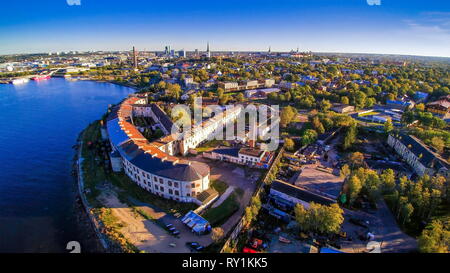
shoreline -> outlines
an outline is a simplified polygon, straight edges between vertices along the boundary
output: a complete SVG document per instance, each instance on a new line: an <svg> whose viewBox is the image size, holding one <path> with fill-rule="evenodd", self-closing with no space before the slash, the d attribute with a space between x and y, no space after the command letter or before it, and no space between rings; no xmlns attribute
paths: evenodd
<svg viewBox="0 0 450 273"><path fill-rule="evenodd" d="M49 79L54 78L59 78L68 80L72 79L75 81L91 81L101 83L108 83L117 85L134 89L136 93L137 92L138 92L140 88L138 87L125 82L125 83L118 82L113 80L101 80L90 78L91 77L78 78L76 78L80 76L70 77L66 77L68 78L62 77L57 77L53 76ZM9 82L9 79L4 79L0 78L0 84L13 84Z"/></svg>
<svg viewBox="0 0 450 273"><path fill-rule="evenodd" d="M89 125L81 131L76 140L76 144L73 146L75 150L75 155L73 161L73 173L75 177L77 185L77 193L75 199L77 211L76 216L78 219L83 218L81 221L83 225L83 232L88 225L90 230L86 230L88 239L95 238L94 248L96 253L112 253L117 252L109 240L107 235L102 232L104 227L100 220L95 215L92 211L92 208L86 198L85 194L82 165L83 159L82 155L83 143L83 137L86 130L89 126ZM137 87L122 83L114 82L116 81L99 80L87 78L85 79L76 79L83 81L91 81L99 83L108 83L130 88L134 89L134 93L139 91Z"/></svg>
<svg viewBox="0 0 450 273"><path fill-rule="evenodd" d="M75 201L77 209L81 209L80 210L81 215L77 215L77 218L83 218L83 216L88 223L83 223L83 226L89 225L91 229L87 231L88 237L94 237L96 242L94 244L98 246L95 250L101 253L107 253L112 251L105 236L101 231L101 225L92 212L92 208L85 197L84 192L84 185L82 167L82 163L83 159L82 157L83 137L85 130L84 128L78 136L75 151L74 164L73 169L77 185L77 192Z"/></svg>

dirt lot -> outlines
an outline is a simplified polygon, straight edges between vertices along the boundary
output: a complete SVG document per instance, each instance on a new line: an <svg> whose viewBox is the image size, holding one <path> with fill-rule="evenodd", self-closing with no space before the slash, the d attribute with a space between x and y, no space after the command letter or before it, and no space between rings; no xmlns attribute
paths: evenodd
<svg viewBox="0 0 450 273"><path fill-rule="evenodd" d="M343 180L341 177L322 171L315 169L322 164L319 163L317 164L305 165L302 169L301 173L295 181L295 185L303 187L315 192L324 194L334 199L338 197L343 185Z"/></svg>
<svg viewBox="0 0 450 273"><path fill-rule="evenodd" d="M198 236L194 234L176 218L163 212L154 211L151 207L143 205L136 208L141 209L156 219L161 219L166 223L172 223L180 232L179 239L171 235L164 229L153 221L148 220L137 214L127 205L120 202L115 193L110 190L106 190L100 195L99 199L105 206L110 207L113 213L121 222L125 223L125 226L121 228L120 232L133 244L139 249L151 253L186 253L191 251L185 245L186 242L195 241L205 246L209 245L212 241L210 235ZM176 243L175 248L168 245L172 243Z"/></svg>

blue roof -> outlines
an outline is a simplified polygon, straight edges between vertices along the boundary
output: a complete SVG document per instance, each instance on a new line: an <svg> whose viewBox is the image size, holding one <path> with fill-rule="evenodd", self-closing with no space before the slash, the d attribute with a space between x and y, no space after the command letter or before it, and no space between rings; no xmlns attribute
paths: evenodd
<svg viewBox="0 0 450 273"><path fill-rule="evenodd" d="M419 91L415 93L415 97L419 99L424 99L428 97L429 95L428 93L420 92Z"/></svg>
<svg viewBox="0 0 450 273"><path fill-rule="evenodd" d="M113 145L116 147L128 140L129 140L129 138L126 133L122 130L118 122L118 117L107 122L107 131L110 139Z"/></svg>
<svg viewBox="0 0 450 273"><path fill-rule="evenodd" d="M335 249L325 247L320 249L320 253L346 253Z"/></svg>
<svg viewBox="0 0 450 273"><path fill-rule="evenodd" d="M394 100L389 100L385 103L390 104L404 105L403 106L411 105L411 103L410 102L406 102Z"/></svg>
<svg viewBox="0 0 450 273"><path fill-rule="evenodd" d="M210 225L208 221L199 215L192 211L190 211L182 218L182 222L185 224L190 224L188 225L193 227L191 228L198 232L201 231L205 231Z"/></svg>
<svg viewBox="0 0 450 273"><path fill-rule="evenodd" d="M239 157L239 148L219 148L221 149L216 149L212 151L219 154L226 155L235 157Z"/></svg>

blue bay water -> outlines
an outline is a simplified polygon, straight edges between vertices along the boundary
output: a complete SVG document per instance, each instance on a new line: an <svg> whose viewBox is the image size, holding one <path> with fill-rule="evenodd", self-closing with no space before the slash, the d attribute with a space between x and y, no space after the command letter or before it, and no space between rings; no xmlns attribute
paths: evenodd
<svg viewBox="0 0 450 273"><path fill-rule="evenodd" d="M71 174L72 160L75 153L72 148L80 131L84 129L89 123L100 118L106 111L108 104L117 103L133 91L133 89L112 84L87 81L70 82L64 79L52 79L38 82L31 81L22 85L0 84L0 252L65 252L67 241L82 240L75 214L74 202L76 191L76 185Z"/></svg>

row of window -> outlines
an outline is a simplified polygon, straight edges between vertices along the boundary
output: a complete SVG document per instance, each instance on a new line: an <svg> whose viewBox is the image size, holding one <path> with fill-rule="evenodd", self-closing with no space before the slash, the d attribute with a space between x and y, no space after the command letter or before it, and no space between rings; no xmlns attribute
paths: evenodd
<svg viewBox="0 0 450 273"><path fill-rule="evenodd" d="M258 162L258 159L253 157L241 156L241 160L256 162Z"/></svg>
<svg viewBox="0 0 450 273"><path fill-rule="evenodd" d="M138 182L146 185L151 186L150 179L150 175L138 169L128 162L124 161L126 166L125 168L130 177L134 177L134 180ZM180 190L178 190L180 187L180 183L175 181L167 180L167 185L170 187L174 187L178 189L174 189L168 188L168 194L180 196ZM159 183L159 186L155 184L154 187L157 190L161 192L165 192L165 187L161 185L165 185L163 178L158 178L154 175L153 178L154 182ZM187 189L191 189L200 188L201 184L193 182L189 185L185 185ZM138 175L141 174L145 177L143 178L147 178L150 180L143 179ZM195 196L196 192L192 191L192 196ZM187 193L186 196L190 197L191 195L190 193Z"/></svg>

